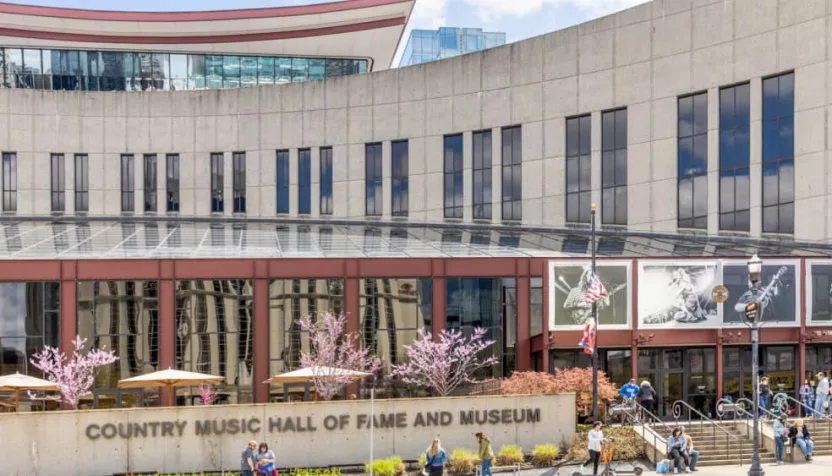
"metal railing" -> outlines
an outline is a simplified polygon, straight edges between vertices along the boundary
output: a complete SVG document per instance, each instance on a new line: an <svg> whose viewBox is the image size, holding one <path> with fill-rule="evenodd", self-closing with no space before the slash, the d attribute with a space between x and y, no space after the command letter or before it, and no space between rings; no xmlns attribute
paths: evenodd
<svg viewBox="0 0 832 476"><path fill-rule="evenodd" d="M718 437L717 429L724 435L726 447L733 441L737 443L739 454L739 465L743 464L744 460L743 447L743 441L741 437L733 433L721 425L716 421L710 418L694 408L684 400L678 400L673 403L672 409L672 413L677 423L686 409L689 416L687 422L694 423L691 417L694 413L700 418L699 425L702 425L704 421L709 424L712 430L712 442L715 446L723 439Z"/></svg>
<svg viewBox="0 0 832 476"><path fill-rule="evenodd" d="M788 402L793 402L797 404L799 408L807 409L812 417L811 421L816 422L820 420L825 421L826 423L827 440L832 442L832 416L816 411L815 409L796 399L786 394L785 397L781 402L781 411L785 411L787 415L790 407ZM812 432L815 433L816 428L812 428ZM799 414L797 418L801 418Z"/></svg>
<svg viewBox="0 0 832 476"><path fill-rule="evenodd" d="M744 418L753 418L753 414L746 409L744 403L738 403L724 398L717 401L716 406L716 412L721 421L724 421L725 414L731 413L733 417L733 420L737 420L738 415ZM746 432L746 437L751 439L751 430L748 425L744 425Z"/></svg>
<svg viewBox="0 0 832 476"><path fill-rule="evenodd" d="M753 401L747 398L739 398L735 403L741 404L740 403L744 405L747 404L749 408L753 411L761 411L768 416L773 420L778 419L779 415L771 411L766 408L760 407L755 407Z"/></svg>
<svg viewBox="0 0 832 476"><path fill-rule="evenodd" d="M667 439L658 434L655 429L649 426L651 424L656 424L666 428L671 435L673 429L660 418L648 410L637 402L632 401L632 408L619 407L617 412L627 415L630 423L635 424L640 423L641 435L645 445L648 445L648 437L652 439L652 446L653 457L652 461L657 462L666 457L666 452L661 454L661 458L658 457L659 453L657 447L658 443L663 443L667 447Z"/></svg>

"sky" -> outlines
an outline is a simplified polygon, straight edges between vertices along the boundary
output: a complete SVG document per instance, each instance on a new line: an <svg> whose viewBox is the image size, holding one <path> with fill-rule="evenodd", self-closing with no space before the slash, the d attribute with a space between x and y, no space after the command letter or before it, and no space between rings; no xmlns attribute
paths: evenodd
<svg viewBox="0 0 832 476"><path fill-rule="evenodd" d="M509 43L563 28L595 18L647 1L643 0L417 0L408 27L433 29L443 26L481 28L487 31L506 32ZM12 3L77 8L109 10L174 11L213 10L283 6L317 3L324 3L329 0L144 0L140 2L120 2L112 0L11 0ZM406 44L407 31L400 45L395 65Z"/></svg>

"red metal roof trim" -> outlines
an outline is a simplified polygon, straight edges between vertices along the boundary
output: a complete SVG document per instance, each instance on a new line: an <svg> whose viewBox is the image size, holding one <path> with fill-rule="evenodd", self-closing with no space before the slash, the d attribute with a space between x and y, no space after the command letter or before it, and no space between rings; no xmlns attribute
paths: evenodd
<svg viewBox="0 0 832 476"><path fill-rule="evenodd" d="M90 10L39 6L4 3L0 2L0 14L10 14L49 17L67 19L99 21L164 22L216 21L313 15L369 8L408 2L413 0L347 0L343 1L309 5L251 9L186 12L150 12Z"/></svg>
<svg viewBox="0 0 832 476"><path fill-rule="evenodd" d="M0 36L72 42L103 43L134 44L191 44L236 43L313 37L347 33L404 25L406 21L406 17L397 17L388 19L359 23L298 30L273 32L242 34L203 36L126 36L83 34L59 32L0 28Z"/></svg>

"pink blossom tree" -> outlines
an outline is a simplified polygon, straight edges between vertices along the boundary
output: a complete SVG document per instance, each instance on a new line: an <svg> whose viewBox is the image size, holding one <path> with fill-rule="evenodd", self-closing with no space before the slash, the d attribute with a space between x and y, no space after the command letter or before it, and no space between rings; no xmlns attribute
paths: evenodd
<svg viewBox="0 0 832 476"><path fill-rule="evenodd" d="M493 345L494 340L484 340L485 329L477 328L468 338L459 330L442 330L437 341L422 329L418 330L418 337L413 344L404 346L408 359L404 364L393 366L393 375L401 378L404 382L431 389L437 395L446 396L462 384L475 382L474 374L481 369L490 367L499 361L495 356L481 357L481 353Z"/></svg>
<svg viewBox="0 0 832 476"><path fill-rule="evenodd" d="M94 349L84 352L86 340L77 335L73 342L74 349L71 358L55 347L46 346L31 358L31 364L42 371L46 379L56 385L60 391L60 397L46 397L28 392L31 399L49 399L56 400L77 410L80 399L84 396L90 394L99 368L113 363L119 359L112 350Z"/></svg>
<svg viewBox="0 0 832 476"><path fill-rule="evenodd" d="M203 405L212 405L216 397L216 393L212 385L203 384L199 387L200 389L200 395Z"/></svg>
<svg viewBox="0 0 832 476"><path fill-rule="evenodd" d="M303 368L310 368L313 374L312 381L320 398L324 400L331 400L348 384L356 380L355 372L365 372L371 374L377 371L381 364L378 358L369 354L368 350L361 347L356 334L346 332L346 319L345 315L337 316L329 312L321 314L318 320L314 321L311 315L300 319L298 323L303 331L309 333L310 351L301 353L301 364Z"/></svg>

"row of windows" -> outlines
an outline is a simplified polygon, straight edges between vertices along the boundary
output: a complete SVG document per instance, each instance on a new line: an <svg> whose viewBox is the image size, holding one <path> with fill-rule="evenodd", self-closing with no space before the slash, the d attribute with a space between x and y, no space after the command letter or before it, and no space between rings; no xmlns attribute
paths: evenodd
<svg viewBox="0 0 832 476"><path fill-rule="evenodd" d="M124 91L212 89L247 87L324 79L368 72L368 61L354 59L281 57L123 52L27 49L0 47L0 87L61 90Z"/></svg>
<svg viewBox="0 0 832 476"><path fill-rule="evenodd" d="M502 159L501 169L502 181L502 221L522 221L522 151L521 126L515 126L501 129ZM472 198L473 220L492 220L492 131L486 130L472 133L473 171ZM464 186L463 135L457 134L444 137L444 218L462 219L464 210Z"/></svg>
<svg viewBox="0 0 832 476"><path fill-rule="evenodd" d="M788 73L763 80L762 170L762 233L792 234L794 230L794 73ZM719 230L750 232L750 85L746 83L720 89L719 97ZM678 224L680 228L707 229L708 199L707 166L708 161L707 92L678 98Z"/></svg>

